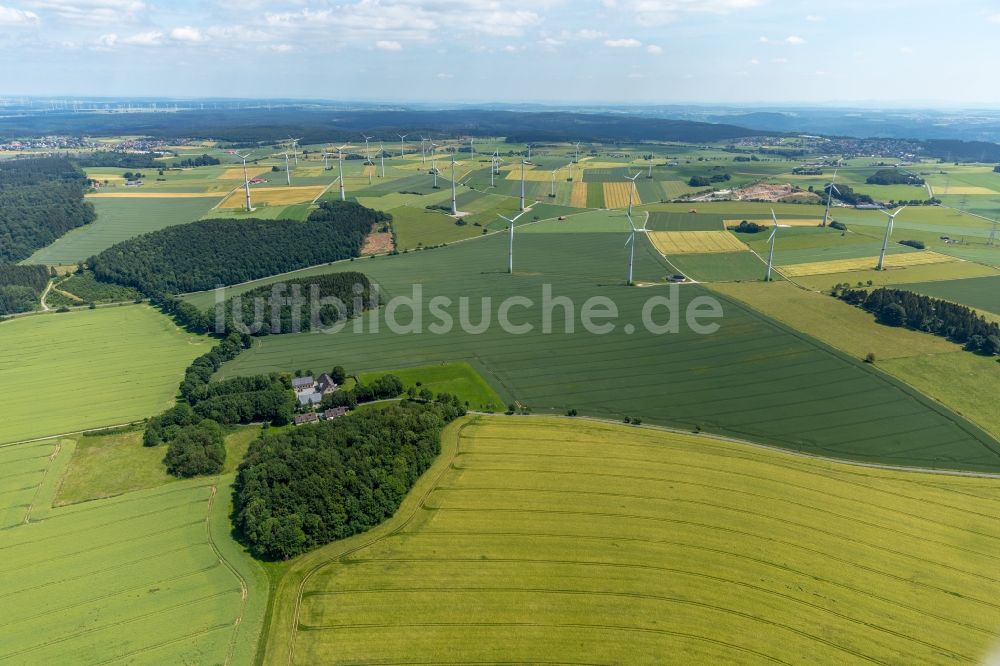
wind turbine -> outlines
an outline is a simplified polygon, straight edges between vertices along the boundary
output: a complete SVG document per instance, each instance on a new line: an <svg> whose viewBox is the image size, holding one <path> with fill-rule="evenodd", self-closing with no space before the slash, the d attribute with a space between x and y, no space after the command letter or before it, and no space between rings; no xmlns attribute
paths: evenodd
<svg viewBox="0 0 1000 666"><path fill-rule="evenodd" d="M768 239L770 246L765 281L771 281L776 234L779 226L773 208L771 211L773 222L773 229Z"/></svg>
<svg viewBox="0 0 1000 666"><path fill-rule="evenodd" d="M553 169L551 173L551 185L550 198L556 198L556 176L559 169Z"/></svg>
<svg viewBox="0 0 1000 666"><path fill-rule="evenodd" d="M578 142L575 144L576 150L576 152L575 163L579 163L579 150L581 143L582 142Z"/></svg>
<svg viewBox="0 0 1000 666"><path fill-rule="evenodd" d="M828 197L825 214L822 226L824 227L828 225L829 221L832 202L832 198L833 192L837 192L838 196L840 193L834 184L837 173L837 169L835 169L830 184L829 183Z"/></svg>
<svg viewBox="0 0 1000 666"><path fill-rule="evenodd" d="M339 185L340 197L342 201L346 201L345 186L343 167L343 149L348 146L346 144L338 148L339 174Z"/></svg>
<svg viewBox="0 0 1000 666"><path fill-rule="evenodd" d="M426 160L425 142L429 140L421 135L421 156L422 164L425 164Z"/></svg>
<svg viewBox="0 0 1000 666"><path fill-rule="evenodd" d="M475 160L474 137L470 137L470 152L471 156L470 158L472 163L475 164Z"/></svg>
<svg viewBox="0 0 1000 666"><path fill-rule="evenodd" d="M431 150L431 156L432 162L431 169L433 176L433 188L437 190L438 186L437 182L438 170L436 164L436 152L437 144L432 143L430 144Z"/></svg>
<svg viewBox="0 0 1000 666"><path fill-rule="evenodd" d="M629 238L625 241L625 246L630 246L630 253L629 258L627 283L630 287L633 283L634 252L635 246L635 235L637 230L629 212L626 216L630 225L630 233Z"/></svg>
<svg viewBox="0 0 1000 666"><path fill-rule="evenodd" d="M245 185L246 203L246 210L249 212L254 210L251 205L250 190L250 184L246 164L247 158L253 153L249 153L245 155L236 155L242 159Z"/></svg>
<svg viewBox="0 0 1000 666"><path fill-rule="evenodd" d="M290 174L289 165L289 157L287 153L284 153L286 178L287 186L291 186Z"/></svg>
<svg viewBox="0 0 1000 666"><path fill-rule="evenodd" d="M292 138L288 138L292 146L294 161L295 165L298 166L297 151L297 146L298 142L301 138L296 139Z"/></svg>
<svg viewBox="0 0 1000 666"><path fill-rule="evenodd" d="M324 149L323 157L324 161L324 171L330 170L330 168L328 162L328 158L330 154L330 153L325 150L327 149Z"/></svg>
<svg viewBox="0 0 1000 666"><path fill-rule="evenodd" d="M452 214L457 217L458 213L457 208L457 188L455 176L455 170L456 162L454 153L452 154L451 169L452 191Z"/></svg>
<svg viewBox="0 0 1000 666"><path fill-rule="evenodd" d="M365 141L365 155L367 163L373 164L370 157L369 150L369 140L374 137L367 136L362 134Z"/></svg>
<svg viewBox="0 0 1000 666"><path fill-rule="evenodd" d="M630 182L629 191L628 214L630 217L632 213L633 203L633 192L636 188L635 183L636 180L641 173L641 171L634 176L628 176L624 178Z"/></svg>
<svg viewBox="0 0 1000 666"><path fill-rule="evenodd" d="M878 270L883 270L884 266L884 260L887 247L893 228L895 219L898 214L904 210L906 206L903 206L891 214L883 210L882 212L887 216L888 220L882 248L880 254L878 264L876 268Z"/></svg>
<svg viewBox="0 0 1000 666"><path fill-rule="evenodd" d="M523 211L513 218L508 218L502 215L498 214L499 217L509 223L509 243L508 266L508 271L511 275L513 272L513 250L514 228L515 223L524 213Z"/></svg>
<svg viewBox="0 0 1000 666"><path fill-rule="evenodd" d="M526 210L525 203L525 161L522 157L521 164L521 172L520 195L520 210L522 213Z"/></svg>
<svg viewBox="0 0 1000 666"><path fill-rule="evenodd" d="M403 158L405 151L405 145L404 141L408 134L397 134L400 139L401 147L400 158Z"/></svg>
<svg viewBox="0 0 1000 666"><path fill-rule="evenodd" d="M381 173L380 178L385 178L385 166L384 162L385 154L384 147L382 143L380 143L380 159Z"/></svg>
<svg viewBox="0 0 1000 666"><path fill-rule="evenodd" d="M530 162L531 160L531 143L527 144L527 161Z"/></svg>

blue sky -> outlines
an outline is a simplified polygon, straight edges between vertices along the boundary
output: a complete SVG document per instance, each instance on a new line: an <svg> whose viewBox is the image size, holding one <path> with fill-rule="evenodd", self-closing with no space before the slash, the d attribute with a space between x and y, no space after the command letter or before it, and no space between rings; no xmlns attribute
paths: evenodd
<svg viewBox="0 0 1000 666"><path fill-rule="evenodd" d="M995 65L1000 59L1000 4L983 0L885 0L810 2L787 0L199 0L0 0L0 95L294 97L390 101L461 101L662 103L709 102L758 103L848 103L1000 106L1000 90Z"/></svg>

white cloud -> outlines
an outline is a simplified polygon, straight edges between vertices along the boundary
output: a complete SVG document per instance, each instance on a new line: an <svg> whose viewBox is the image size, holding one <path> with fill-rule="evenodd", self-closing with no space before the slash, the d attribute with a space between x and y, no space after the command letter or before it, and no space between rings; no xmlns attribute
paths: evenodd
<svg viewBox="0 0 1000 666"><path fill-rule="evenodd" d="M595 30L586 29L582 29L573 34L574 36L580 39L587 40L594 40L602 38L607 35L604 32Z"/></svg>
<svg viewBox="0 0 1000 666"><path fill-rule="evenodd" d="M288 44L278 44L269 46L269 50L278 53L285 53L289 52L293 50L292 46Z"/></svg>
<svg viewBox="0 0 1000 666"><path fill-rule="evenodd" d="M148 31L131 35L121 40L123 44L143 46L155 46L160 45L163 41L163 33L158 31Z"/></svg>
<svg viewBox="0 0 1000 666"><path fill-rule="evenodd" d="M902 54L907 55L913 54L914 52L913 48L906 46L904 46L899 48L899 52Z"/></svg>
<svg viewBox="0 0 1000 666"><path fill-rule="evenodd" d="M655 45L647 45L646 49L648 53L654 55L658 55L662 54L663 50L661 46Z"/></svg>
<svg viewBox="0 0 1000 666"><path fill-rule="evenodd" d="M36 25L40 22L39 17L36 13L29 11L0 5L0 26L25 26Z"/></svg>
<svg viewBox="0 0 1000 666"><path fill-rule="evenodd" d="M380 50L389 51L401 51L403 47L400 42L393 40L379 40L375 42L375 47Z"/></svg>
<svg viewBox="0 0 1000 666"><path fill-rule="evenodd" d="M189 26L181 26L170 31L170 38L176 41L197 43L205 40L204 34L197 28Z"/></svg>
<svg viewBox="0 0 1000 666"><path fill-rule="evenodd" d="M793 35L787 37L784 41L785 43L790 45L797 46L805 44L806 40L799 36Z"/></svg>
<svg viewBox="0 0 1000 666"><path fill-rule="evenodd" d="M603 41L605 45L612 48L637 48L643 46L640 41L633 38L623 38L621 39L611 39Z"/></svg>
<svg viewBox="0 0 1000 666"><path fill-rule="evenodd" d="M634 72L633 72L629 74L628 73L627 78L632 79L642 79L646 77L642 74Z"/></svg>
<svg viewBox="0 0 1000 666"><path fill-rule="evenodd" d="M118 36L113 33L105 34L98 37L93 46L94 50L105 51L112 50L116 45L118 41Z"/></svg>
<svg viewBox="0 0 1000 666"><path fill-rule="evenodd" d="M442 72L436 75L436 78L441 79L450 79L454 78L453 74Z"/></svg>
<svg viewBox="0 0 1000 666"><path fill-rule="evenodd" d="M988 17L988 21L989 21L996 24L1000 24L1000 14L994 14Z"/></svg>
<svg viewBox="0 0 1000 666"><path fill-rule="evenodd" d="M785 64L789 62L787 58L779 57L780 58L776 58L772 59L772 62L776 64Z"/></svg>
<svg viewBox="0 0 1000 666"><path fill-rule="evenodd" d="M748 61L750 65L756 66L760 64L760 61L757 59L755 58Z"/></svg>
<svg viewBox="0 0 1000 666"><path fill-rule="evenodd" d="M818 15L807 15L805 18L806 21L811 22L820 22L825 21L825 17Z"/></svg>
<svg viewBox="0 0 1000 666"><path fill-rule="evenodd" d="M25 4L33 8L53 14L59 18L75 24L95 24L102 25L136 21L137 15L147 8L146 4L141 0L26 0Z"/></svg>
<svg viewBox="0 0 1000 666"><path fill-rule="evenodd" d="M701 14L723 15L760 6L764 0L623 0L619 2L615 0L604 0L604 6L610 9L621 10L632 14L637 23L648 26L662 25L676 21L688 15Z"/></svg>

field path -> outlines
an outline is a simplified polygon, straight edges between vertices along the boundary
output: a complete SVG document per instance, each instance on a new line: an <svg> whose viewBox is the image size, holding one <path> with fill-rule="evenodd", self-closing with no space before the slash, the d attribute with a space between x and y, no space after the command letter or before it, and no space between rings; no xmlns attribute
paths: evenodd
<svg viewBox="0 0 1000 666"><path fill-rule="evenodd" d="M240 627L246 610L248 598L248 585L246 580L232 564L227 560L218 547L212 534L211 521L212 512L218 489L218 485L212 484L205 520L205 524L208 543L219 560L237 579L240 585L241 601L240 608L233 625L233 632L228 647L224 664L230 664L236 647Z"/></svg>
<svg viewBox="0 0 1000 666"><path fill-rule="evenodd" d="M51 311L46 302L46 298L54 285L54 280L50 280L47 285L40 297L40 303L42 311L45 312Z"/></svg>

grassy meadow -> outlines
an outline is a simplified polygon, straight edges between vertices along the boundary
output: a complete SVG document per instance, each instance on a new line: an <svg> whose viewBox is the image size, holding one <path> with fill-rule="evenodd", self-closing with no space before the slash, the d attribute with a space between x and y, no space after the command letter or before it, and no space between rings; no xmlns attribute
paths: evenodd
<svg viewBox="0 0 1000 666"><path fill-rule="evenodd" d="M981 662L994 645L1000 625L995 545L1000 536L1000 486L999 481L858 468L700 436L584 421L499 416L469 417L445 430L442 455L420 481L393 519L370 532L324 547L293 562L278 588L264 664L443 662L624 663L665 655L685 663L796 663L804 654L815 664Z"/></svg>
<svg viewBox="0 0 1000 666"><path fill-rule="evenodd" d="M5 416L0 423L0 443L9 442L129 422L156 414L171 405L184 369L194 358L208 350L209 341L179 330L166 316L145 305L122 306L25 317L0 323L0 410Z"/></svg>

